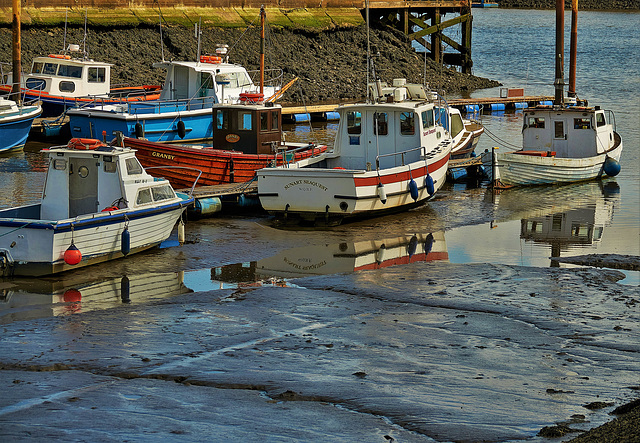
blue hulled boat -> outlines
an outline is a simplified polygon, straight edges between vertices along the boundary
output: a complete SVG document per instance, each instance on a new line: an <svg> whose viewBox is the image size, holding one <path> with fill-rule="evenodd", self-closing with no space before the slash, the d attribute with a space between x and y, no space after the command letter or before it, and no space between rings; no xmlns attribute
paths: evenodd
<svg viewBox="0 0 640 443"><path fill-rule="evenodd" d="M29 134L33 120L41 114L43 109L38 105L20 105L14 101L4 98L0 98L0 152L5 152L22 149L23 148Z"/></svg>
<svg viewBox="0 0 640 443"><path fill-rule="evenodd" d="M226 53L225 48L218 48L217 56L202 55L197 62L181 61L166 61L154 64L154 67L166 68L167 74L159 99L143 102L119 104L103 104L97 102L91 105L67 110L72 137L87 138L112 138L117 132L121 132L127 137L143 138L155 142L198 141L212 138L212 106L216 103L236 103L240 101L267 101L280 89L273 86L265 86L262 93L258 92L249 72L241 65L229 63L222 58Z"/></svg>

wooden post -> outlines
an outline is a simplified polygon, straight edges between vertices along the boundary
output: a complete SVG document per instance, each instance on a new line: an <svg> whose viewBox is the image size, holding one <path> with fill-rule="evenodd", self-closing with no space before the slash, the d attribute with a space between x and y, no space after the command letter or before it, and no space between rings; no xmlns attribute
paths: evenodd
<svg viewBox="0 0 640 443"><path fill-rule="evenodd" d="M569 82L568 97L576 97L576 82L577 50L577 31L578 9L578 0L572 0L572 12L571 27L570 50L570 61Z"/></svg>
<svg viewBox="0 0 640 443"><path fill-rule="evenodd" d="M431 56L432 54L432 59L438 63L442 63L441 56L441 32L438 30L431 35L431 41L432 49ZM441 23L441 19L440 8L435 7L433 13L432 26L436 26Z"/></svg>
<svg viewBox="0 0 640 443"><path fill-rule="evenodd" d="M563 103L564 89L564 9L564 0L556 0L556 25L555 68L555 82L554 80L555 91L554 104L560 107Z"/></svg>
<svg viewBox="0 0 640 443"><path fill-rule="evenodd" d="M473 19L470 8L466 8L460 13L469 14L468 18L462 25L462 68L462 72L466 74L472 74L472 65L473 65L471 52L472 46L472 21Z"/></svg>
<svg viewBox="0 0 640 443"><path fill-rule="evenodd" d="M12 70L12 100L20 103L21 77L21 16L21 7L20 0L13 0L13 29L12 33L13 39Z"/></svg>

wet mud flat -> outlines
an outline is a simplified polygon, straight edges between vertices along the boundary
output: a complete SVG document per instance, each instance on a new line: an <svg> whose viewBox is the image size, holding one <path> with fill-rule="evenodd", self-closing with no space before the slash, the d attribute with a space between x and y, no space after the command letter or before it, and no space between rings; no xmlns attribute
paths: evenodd
<svg viewBox="0 0 640 443"><path fill-rule="evenodd" d="M0 345L0 436L9 441L81 440L107 441L167 439L196 442L205 436L246 441L556 441L537 435L544 428L560 424L582 432L612 419L609 414L615 407L637 398L639 338L638 330L640 290L617 283L624 275L612 269L544 268L485 264L454 264L445 259L346 273L228 283L214 290L199 288L197 279L189 279L189 270L204 269L211 279L215 266L272 256L287 247L382 238L390 232L438 229L438 219L427 207L410 218L416 225L407 225L408 218L385 218L385 228L361 223L325 232L279 231L260 219L221 218L204 221L191 228L200 241L95 268L95 275L134 274L145 268L163 274L186 269L184 283L189 289L170 297L123 303L109 308L3 324ZM564 441L579 434L574 431L562 437Z"/></svg>

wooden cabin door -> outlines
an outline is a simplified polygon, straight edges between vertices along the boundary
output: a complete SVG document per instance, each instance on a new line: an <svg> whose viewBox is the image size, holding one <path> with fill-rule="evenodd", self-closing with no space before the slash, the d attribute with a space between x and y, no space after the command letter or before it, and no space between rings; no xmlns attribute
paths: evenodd
<svg viewBox="0 0 640 443"><path fill-rule="evenodd" d="M85 214L94 213L98 211L98 168L96 160L91 158L72 158L70 161L71 172L69 176L69 217L74 217Z"/></svg>

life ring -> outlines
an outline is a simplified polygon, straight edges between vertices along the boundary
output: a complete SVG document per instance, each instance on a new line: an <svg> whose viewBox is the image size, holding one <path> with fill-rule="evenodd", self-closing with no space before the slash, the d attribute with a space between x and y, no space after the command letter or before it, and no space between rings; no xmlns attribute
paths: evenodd
<svg viewBox="0 0 640 443"><path fill-rule="evenodd" d="M218 64L222 62L222 57L218 56L203 55L199 58L201 63L205 63Z"/></svg>
<svg viewBox="0 0 640 443"><path fill-rule="evenodd" d="M116 206L112 206L104 208L101 212L106 212L119 210L120 209Z"/></svg>
<svg viewBox="0 0 640 443"><path fill-rule="evenodd" d="M58 54L49 54L49 57L54 58L62 59L66 59L68 60L72 58L68 55Z"/></svg>
<svg viewBox="0 0 640 443"><path fill-rule="evenodd" d="M101 141L97 139L83 138L72 138L68 143L67 147L71 149L84 150L94 150L98 148L106 145Z"/></svg>
<svg viewBox="0 0 640 443"><path fill-rule="evenodd" d="M239 97L240 101L250 103L259 103L263 101L264 99L264 94L258 92L252 93L248 92L244 92L239 94Z"/></svg>

